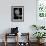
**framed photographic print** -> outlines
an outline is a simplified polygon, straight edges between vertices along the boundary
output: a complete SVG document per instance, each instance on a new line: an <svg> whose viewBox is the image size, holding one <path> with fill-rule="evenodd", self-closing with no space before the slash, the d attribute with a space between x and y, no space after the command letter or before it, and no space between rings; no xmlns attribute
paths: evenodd
<svg viewBox="0 0 46 46"><path fill-rule="evenodd" d="M11 21L14 22L23 22L24 20L24 6L11 6Z"/></svg>

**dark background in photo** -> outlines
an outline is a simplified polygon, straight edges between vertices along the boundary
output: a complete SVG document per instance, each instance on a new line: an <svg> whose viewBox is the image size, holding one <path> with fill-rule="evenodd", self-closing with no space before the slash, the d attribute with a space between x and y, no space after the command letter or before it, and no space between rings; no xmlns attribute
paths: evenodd
<svg viewBox="0 0 46 46"><path fill-rule="evenodd" d="M22 19L22 8L14 8L14 19ZM19 12L18 14L16 14L17 12ZM16 11L18 11L16 12ZM15 12L16 12L16 13Z"/></svg>

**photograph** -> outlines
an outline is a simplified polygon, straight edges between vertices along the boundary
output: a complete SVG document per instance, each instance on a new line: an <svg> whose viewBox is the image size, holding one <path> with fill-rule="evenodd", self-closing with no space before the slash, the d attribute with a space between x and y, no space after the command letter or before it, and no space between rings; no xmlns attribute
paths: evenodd
<svg viewBox="0 0 46 46"><path fill-rule="evenodd" d="M23 22L24 20L24 6L11 6L11 21L14 22Z"/></svg>

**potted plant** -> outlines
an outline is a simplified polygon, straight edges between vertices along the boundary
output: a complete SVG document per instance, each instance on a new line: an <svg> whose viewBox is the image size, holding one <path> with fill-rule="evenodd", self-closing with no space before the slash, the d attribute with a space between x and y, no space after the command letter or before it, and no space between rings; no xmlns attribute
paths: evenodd
<svg viewBox="0 0 46 46"><path fill-rule="evenodd" d="M46 38L43 36L46 36L46 33L44 32L35 32L33 35L36 37L38 42L40 43L40 41L42 38Z"/></svg>

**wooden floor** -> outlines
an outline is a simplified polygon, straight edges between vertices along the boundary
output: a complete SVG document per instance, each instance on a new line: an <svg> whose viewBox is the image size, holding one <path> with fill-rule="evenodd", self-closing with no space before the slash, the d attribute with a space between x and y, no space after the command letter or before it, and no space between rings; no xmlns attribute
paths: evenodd
<svg viewBox="0 0 46 46"><path fill-rule="evenodd" d="M15 41L14 43L10 42L10 44L9 42L7 46L15 46ZM32 42L31 44L30 42L30 46L37 46L37 43ZM0 41L0 46L4 46L4 45L3 41L2 44ZM46 44L45 42L44 45L41 46L46 46ZM25 46L25 45L24 44L24 46Z"/></svg>

